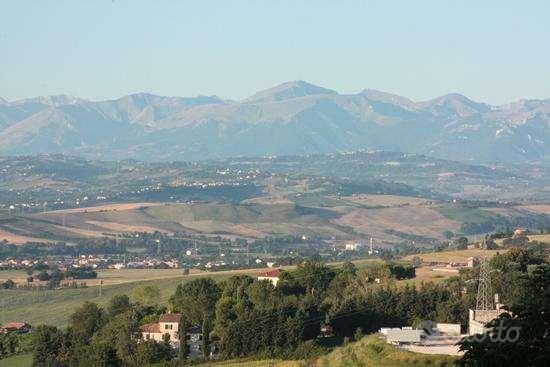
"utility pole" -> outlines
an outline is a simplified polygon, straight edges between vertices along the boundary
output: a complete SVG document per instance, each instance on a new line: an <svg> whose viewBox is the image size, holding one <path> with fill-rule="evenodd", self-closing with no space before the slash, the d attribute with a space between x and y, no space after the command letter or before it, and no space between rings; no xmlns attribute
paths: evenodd
<svg viewBox="0 0 550 367"><path fill-rule="evenodd" d="M0 326L4 325L6 320L5 319L5 299L6 298L2 297L2 310L0 320Z"/></svg>
<svg viewBox="0 0 550 367"><path fill-rule="evenodd" d="M102 290L103 280L100 280L99 287L99 298L103 297L102 296Z"/></svg>
<svg viewBox="0 0 550 367"><path fill-rule="evenodd" d="M247 242L247 266L251 265L250 264L250 262L249 255L250 255L249 244L248 239Z"/></svg>
<svg viewBox="0 0 550 367"><path fill-rule="evenodd" d="M372 255L374 253L373 248L373 237L370 237L370 242L369 253L368 251L369 255Z"/></svg>

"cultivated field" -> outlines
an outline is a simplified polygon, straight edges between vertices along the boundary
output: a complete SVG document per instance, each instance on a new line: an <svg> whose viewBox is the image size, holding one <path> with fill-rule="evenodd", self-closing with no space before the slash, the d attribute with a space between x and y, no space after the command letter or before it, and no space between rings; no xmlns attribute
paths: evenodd
<svg viewBox="0 0 550 367"><path fill-rule="evenodd" d="M430 201L422 198L404 196L392 195L378 195L356 194L358 195L346 196L342 198L342 199L352 203L356 203L367 206L380 206L389 207L411 205L419 205L426 204Z"/></svg>
<svg viewBox="0 0 550 367"><path fill-rule="evenodd" d="M463 223L481 223L503 217L511 218L550 212L550 205L544 204L499 208L474 208L451 204L434 203L420 198L390 195L354 195L341 198L307 195L293 199L274 197L263 199L253 199L240 204L230 203L132 203L112 204L83 208L53 211L16 217L0 223L0 239L5 238L14 243L23 243L29 241L50 241L60 240L70 242L83 237L98 237L127 232L151 232L158 231L168 233L183 232L211 234L232 237L257 238L273 235L316 235L332 237L341 240L373 237L380 244L388 245L413 241L420 246L435 240L443 241L445 230L460 234Z"/></svg>
<svg viewBox="0 0 550 367"><path fill-rule="evenodd" d="M469 257L487 258L491 258L496 254L505 252L508 250L494 250L472 249L466 249L468 250L447 251L427 253L424 254L410 255L404 258L407 260L411 260L415 257L419 257L425 262L444 262L448 263L453 262L458 263L462 263L466 262Z"/></svg>
<svg viewBox="0 0 550 367"><path fill-rule="evenodd" d="M48 240L43 238L21 235L2 229L0 229L0 242L4 241L4 240L10 243L15 244L23 244L29 242L51 242Z"/></svg>
<svg viewBox="0 0 550 367"><path fill-rule="evenodd" d="M401 207L370 209L352 209L334 222L354 228L355 231L366 236L371 236L378 240L389 242L401 242L405 239L387 231L391 230L406 234L436 239L443 239L443 231L448 230L456 231L460 226L460 222L449 219L439 213L430 206L407 206Z"/></svg>

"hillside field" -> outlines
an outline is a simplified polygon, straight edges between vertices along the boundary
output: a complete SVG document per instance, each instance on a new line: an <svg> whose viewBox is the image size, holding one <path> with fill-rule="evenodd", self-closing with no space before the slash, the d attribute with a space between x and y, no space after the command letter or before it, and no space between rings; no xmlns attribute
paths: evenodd
<svg viewBox="0 0 550 367"><path fill-rule="evenodd" d="M59 240L70 242L86 237L101 237L127 232L151 232L158 231L167 233L182 232L249 238L251 239L274 235L315 235L344 240L374 237L380 246L413 241L418 247L433 241L444 241L446 230L459 234L465 223L471 226L482 225L491 222L531 217L540 219L546 215L550 206L543 204L493 208L489 207L467 207L406 196L388 195L354 195L340 198L329 196L311 196L304 201L305 197L291 197L268 200L250 200L240 203L197 202L193 203L154 203L148 202L112 204L23 215L0 221L0 239L19 244L29 241L48 242Z"/></svg>

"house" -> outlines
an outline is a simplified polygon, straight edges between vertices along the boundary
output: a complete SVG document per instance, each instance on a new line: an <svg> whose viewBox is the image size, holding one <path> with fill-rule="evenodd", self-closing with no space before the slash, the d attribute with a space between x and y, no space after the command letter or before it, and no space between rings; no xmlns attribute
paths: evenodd
<svg viewBox="0 0 550 367"><path fill-rule="evenodd" d="M467 265L465 265L469 268L473 268L479 265L479 259L476 257L469 257L467 260Z"/></svg>
<svg viewBox="0 0 550 367"><path fill-rule="evenodd" d="M171 313L161 315L158 322L144 325L140 327L141 337L142 340L153 340L159 342L164 341L164 335L170 335L170 344L175 348L179 348L180 344L179 325L182 315L180 314L169 314ZM191 356L199 355L202 342L202 329L198 326L192 326L187 331L186 339L189 346Z"/></svg>
<svg viewBox="0 0 550 367"><path fill-rule="evenodd" d="M31 331L31 327L29 324L22 322L10 322L3 325L3 329L6 333L10 332L19 333L27 333Z"/></svg>
<svg viewBox="0 0 550 367"><path fill-rule="evenodd" d="M143 340L154 340L160 342L164 340L164 335L168 334L170 337L170 343L175 347L179 346L180 341L179 338L178 329L181 318L181 314L164 314L159 317L159 322L155 323L147 324L140 327L141 336Z"/></svg>
<svg viewBox="0 0 550 367"><path fill-rule="evenodd" d="M360 245L359 243L355 242L345 243L345 250L348 251L357 251Z"/></svg>
<svg viewBox="0 0 550 367"><path fill-rule="evenodd" d="M259 280L266 280L272 283L274 287L276 287L282 273L282 269L278 268L276 269L270 270L260 273L257 278Z"/></svg>

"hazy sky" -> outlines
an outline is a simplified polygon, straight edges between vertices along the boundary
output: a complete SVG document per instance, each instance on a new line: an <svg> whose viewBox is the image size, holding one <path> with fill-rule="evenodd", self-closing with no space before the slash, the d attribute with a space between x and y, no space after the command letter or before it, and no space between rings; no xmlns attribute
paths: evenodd
<svg viewBox="0 0 550 367"><path fill-rule="evenodd" d="M0 8L0 96L9 100L32 96L64 93L92 99L116 98L125 94L143 91L165 95L191 96L216 94L226 98L241 99L259 90L287 81L301 79L345 93L355 93L366 87L397 93L416 100L427 99L450 92L462 93L474 99L499 104L522 98L550 98L550 1L446 1L297 1L204 1L120 1L39 1L1 0Z"/></svg>

